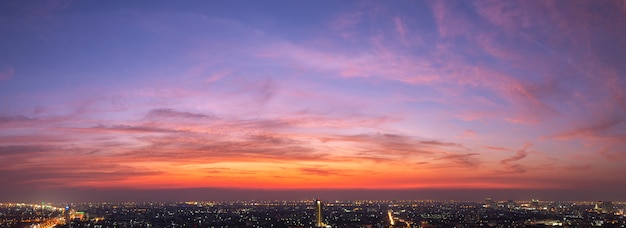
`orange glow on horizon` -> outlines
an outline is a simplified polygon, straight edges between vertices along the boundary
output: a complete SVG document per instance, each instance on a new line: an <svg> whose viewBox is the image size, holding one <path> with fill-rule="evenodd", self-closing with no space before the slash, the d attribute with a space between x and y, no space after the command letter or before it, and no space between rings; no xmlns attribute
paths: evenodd
<svg viewBox="0 0 626 228"><path fill-rule="evenodd" d="M245 160L236 162L198 163L138 162L127 164L143 170L151 170L154 174L147 175L106 182L90 181L72 183L78 187L152 189L189 188L231 188L254 189L400 189L432 189L443 188L488 189L558 188L556 185L533 185L532 183L492 181L475 178L476 173L464 173L454 169L449 172L443 172L437 169L419 168L408 168L393 162L373 162L369 161L351 162L347 161L327 163L321 162L302 161L294 163L282 162L263 161L252 162ZM494 172L482 172L485 176L494 175Z"/></svg>

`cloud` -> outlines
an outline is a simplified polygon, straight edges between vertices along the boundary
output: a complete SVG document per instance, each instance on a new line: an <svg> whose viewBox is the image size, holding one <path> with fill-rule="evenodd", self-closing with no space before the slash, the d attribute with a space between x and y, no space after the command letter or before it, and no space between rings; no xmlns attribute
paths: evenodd
<svg viewBox="0 0 626 228"><path fill-rule="evenodd" d="M148 114L148 118L157 118L161 117L168 118L182 118L203 119L211 119L216 118L215 116L208 114L195 113L187 112L176 111L176 110L169 108L160 108L156 109L152 109Z"/></svg>
<svg viewBox="0 0 626 228"><path fill-rule="evenodd" d="M559 134L552 138L564 140L569 140L577 138L595 138L602 137L608 132L615 127L617 127L624 122L626 122L626 119L609 119L609 120L595 124L585 127L569 131ZM612 137L608 135L604 137Z"/></svg>
<svg viewBox="0 0 626 228"><path fill-rule="evenodd" d="M358 11L356 12L350 13L346 13L339 15L336 19L331 21L333 26L334 27L338 29L344 29L352 27L359 23L362 19L361 18L363 14L363 12Z"/></svg>
<svg viewBox="0 0 626 228"><path fill-rule="evenodd" d="M441 157L436 160L448 160L453 162L464 167L473 168L477 167L480 162L476 159L476 156L481 155L478 153L469 153L465 154L452 154Z"/></svg>
<svg viewBox="0 0 626 228"><path fill-rule="evenodd" d="M361 135L343 136L332 139L341 141L354 142L359 144L361 148L361 154L392 155L409 156L413 155L430 154L432 151L426 150L426 146L418 146L421 144L416 140L414 140L409 137L400 135L390 134L365 134Z"/></svg>
<svg viewBox="0 0 626 228"><path fill-rule="evenodd" d="M477 136L475 135L477 135L475 131L471 130L467 129L469 130L466 130L461 134L460 135L461 138L472 138Z"/></svg>
<svg viewBox="0 0 626 228"><path fill-rule="evenodd" d="M509 32L517 31L523 29L528 29L533 21L529 10L532 8L539 8L531 6L534 3L526 2L500 2L487 0L489 1L475 1L471 3L476 6L478 14L480 15L490 23Z"/></svg>
<svg viewBox="0 0 626 228"><path fill-rule="evenodd" d="M501 151L513 151L510 149L502 147L490 146L484 146L484 148L492 150Z"/></svg>
<svg viewBox="0 0 626 228"><path fill-rule="evenodd" d="M626 149L624 142L626 138L622 133L626 130L626 118L618 117L603 117L579 125L584 125L579 128L562 132L555 135L543 137L547 139L562 141L579 141L584 143L587 147L585 153L593 152L610 161L616 161L626 159L625 153Z"/></svg>
<svg viewBox="0 0 626 228"><path fill-rule="evenodd" d="M428 140L430 141L420 141L421 144L431 145L438 146L446 146L459 147L462 145L455 143L443 142L432 140Z"/></svg>
<svg viewBox="0 0 626 228"><path fill-rule="evenodd" d="M356 27L362 20L363 12L359 11L355 11L357 12L346 13L339 15L333 20L330 23L330 27L342 38L347 40L351 40L355 39L358 35Z"/></svg>
<svg viewBox="0 0 626 228"><path fill-rule="evenodd" d="M218 81L223 78L228 76L228 75L232 73L228 71L222 71L210 75L206 81L206 82L211 83Z"/></svg>
<svg viewBox="0 0 626 228"><path fill-rule="evenodd" d="M35 142L43 144L61 144L66 143L72 139L66 135L51 134L39 133L36 134L12 135L3 135L5 136L0 135L0 145L27 145L30 143Z"/></svg>
<svg viewBox="0 0 626 228"><path fill-rule="evenodd" d="M324 176L344 176L346 175L345 171L341 171L324 167L302 167L304 168L299 168L298 170L305 175Z"/></svg>
<svg viewBox="0 0 626 228"><path fill-rule="evenodd" d="M353 153L349 157L357 159L370 159L374 161L398 161L406 159L431 158L436 158L457 150L464 150L463 145L456 143L444 142L433 140L420 140L416 138L397 134L387 134L377 133L375 134L369 134L351 135L328 137L329 136L320 137L323 143L333 145L338 143L344 145L350 145L349 150Z"/></svg>
<svg viewBox="0 0 626 228"><path fill-rule="evenodd" d="M441 3L433 2L432 6L439 23L441 33L444 37L453 34L466 36L468 41L459 43L446 38L434 41L438 45L420 50L424 55L407 54L405 46L395 44L385 36L375 35L368 39L372 41L361 49L367 52L339 51L335 48L313 48L293 42L278 42L271 45L264 53L272 52L272 60L293 63L296 68L323 74L363 80L370 79L395 81L419 88L423 86L435 91L433 97L440 97L440 103L455 108L457 115L465 117L480 110L499 108L498 113L483 117L501 118L512 123L525 124L536 124L563 113L555 106L562 97L567 98L567 90L561 87L561 80L543 80L538 76L553 73L549 71L536 71L534 64L517 65L521 60L541 58L541 53L524 52L525 46L516 48L519 44L530 45L528 41L513 35L512 41L506 40L505 47L514 47L503 51L519 54L520 58L499 62L496 52L488 53L479 48L466 48L470 44L477 44L497 50L502 50L494 44L500 39L498 32L491 31L489 26L475 26L481 19L471 15L464 4ZM473 107L466 105L469 101L468 97L479 97L472 93L478 90L486 90L493 104L489 107L478 105ZM395 33L407 32L404 18L392 17ZM476 63L475 58L485 58L489 60ZM551 59L546 59L539 62L555 62ZM529 74L530 81L523 78L525 74ZM451 32L457 28L461 32ZM459 94L453 97L451 93Z"/></svg>
<svg viewBox="0 0 626 228"><path fill-rule="evenodd" d="M282 135L284 136L274 135L265 134L261 135L253 135L247 138L253 141L257 142L261 144L278 145L286 145L290 144L292 145L301 144L305 144L304 142L296 140L288 136Z"/></svg>
<svg viewBox="0 0 626 228"><path fill-rule="evenodd" d="M153 171L143 171L123 166L113 164L107 165L99 164L83 165L75 163L73 164L65 163L63 164L39 164L26 170L4 169L0 169L5 173L10 175L3 175L0 179L0 183L10 183L16 187L21 187L26 186L39 189L44 188L67 187L83 187L92 183L106 183L113 184L112 182L125 180L130 178L157 175L161 172Z"/></svg>
<svg viewBox="0 0 626 228"><path fill-rule="evenodd" d="M277 53L270 56L279 56L270 58L291 63L299 69L303 68L309 71L318 72L331 73L329 75L350 78L372 78L398 81L410 84L429 84L435 82L440 81L440 76L432 61L408 55L398 51L394 51L384 43L380 45L374 44L367 48L371 51L354 53L332 52L331 50L319 49L314 49L292 43L281 42L272 45L263 53Z"/></svg>
<svg viewBox="0 0 626 228"><path fill-rule="evenodd" d="M53 147L45 145L3 145L1 146L0 147L0 155L2 156L15 155L23 155L34 156L33 153L39 153L46 152L50 151Z"/></svg>
<svg viewBox="0 0 626 228"><path fill-rule="evenodd" d="M256 162L266 161L285 162L301 160L303 161L314 160L326 160L327 154L320 152L305 141L299 140L297 136L282 135L275 133L267 133L260 135L252 135L237 137L209 135L205 133L200 134L194 133L184 132L175 134L146 136L138 138L143 146L139 147L128 148L122 153L116 155L121 161L128 160L159 161L187 162L194 163L207 163L220 162L225 160L232 161L241 161Z"/></svg>
<svg viewBox="0 0 626 228"><path fill-rule="evenodd" d="M111 163L109 158L105 155L96 151L92 148L69 144L61 144L57 145L51 144L32 144L26 144L4 145L0 146L0 172L7 174L0 177L0 182L4 185L11 185L15 188L27 187L40 189L41 188L51 188L63 186L86 186L96 182L103 182L123 180L140 176L157 175L160 171L148 170L141 170L125 165L118 163Z"/></svg>
<svg viewBox="0 0 626 228"><path fill-rule="evenodd" d="M51 82L45 93L27 80L30 74L17 78L13 68L0 68L0 79L21 87L1 92L0 106L9 108L0 118L0 160L11 173L49 162L92 163L99 166L92 171L82 166L76 172L47 165L59 179L45 175L52 182L77 180L82 184L96 186L94 178L110 174L119 186L143 183L137 177L172 178L171 184L199 173L217 178L239 177L250 174L281 173L274 164L289 166L294 173L339 178L343 170L316 166L317 162L357 171L376 164L383 174L396 178L383 183L398 187L408 179L421 181L427 173L433 179L430 185L463 186L485 185L503 187L544 182L531 179L544 173L551 182L564 175L533 166L559 159L555 167L589 167L589 173L600 176L609 169L599 164L602 157L617 162L624 158L624 112L626 108L621 61L624 56L623 13L613 3L577 2L500 2L496 1L452 2L429 1L434 21L424 20L430 12L399 14L403 11L368 5L329 17L332 21L306 27L306 31L295 31L278 18L276 27L269 28L248 18L222 19L185 11L169 15L163 12L124 11L123 16L141 24L127 27L119 21L104 29L119 41L133 31L131 42L97 42L102 49L78 45L60 46L59 50L88 50L97 57L113 55L119 59L104 67L80 63L68 70L55 59L49 58L53 79L71 80L74 89L70 91ZM83 39L69 31L86 31L60 15L51 19L61 35ZM535 147L554 149L544 156L531 157L530 142L521 149L509 147L537 139L541 142ZM62 56L91 63L92 57L71 53L37 53L38 57ZM483 180L478 178L498 172L503 177ZM104 23L112 15L105 12L96 17ZM583 157L591 163L583 166L572 155ZM44 36L51 45L68 43ZM418 35L421 45L407 45ZM183 56L178 59L153 58L153 56ZM48 85L47 77L37 77L41 85ZM46 182L26 175L24 181ZM32 46L39 45L30 40L15 39ZM444 178L457 175L459 170L466 179ZM132 79L108 77L119 73ZM79 19L95 19L85 12ZM199 185L211 186L216 183L199 181ZM89 72L89 77L72 77ZM241 167L222 169L220 165ZM184 41L170 46L172 40Z"/></svg>
<svg viewBox="0 0 626 228"><path fill-rule="evenodd" d="M533 145L530 143L526 143L523 148L517 151L515 156L510 157L502 160L500 162L507 170L508 172L513 173L522 173L526 172L526 170L523 165L512 163L521 160L527 157L528 152L527 150Z"/></svg>
<svg viewBox="0 0 626 228"><path fill-rule="evenodd" d="M282 119L266 119L257 118L253 119L238 119L227 121L221 123L226 127L233 127L247 129L251 129L266 130L286 128L293 126L292 122Z"/></svg>
<svg viewBox="0 0 626 228"><path fill-rule="evenodd" d="M393 20L394 20L395 28L401 40L405 43L408 41L406 39L407 29L402 19L398 17L394 17Z"/></svg>
<svg viewBox="0 0 626 228"><path fill-rule="evenodd" d="M256 98L254 104L258 105L262 105L268 102L276 94L277 88L276 84L274 82L271 78L267 78L264 80L248 85L251 86L243 89L249 91L254 91L255 93L254 97Z"/></svg>
<svg viewBox="0 0 626 228"><path fill-rule="evenodd" d="M498 102L498 107L507 109L496 115L512 123L523 124L535 124L567 114L576 108L577 102L563 102L574 99L573 94L578 88L572 86L579 83L593 84L602 79L597 77L587 78L578 67L587 64L587 60L572 58L579 55L567 55L575 51L590 50L589 46L584 45L584 41L578 40L571 44L567 42L555 43L544 43L545 39L561 39L566 36L575 39L594 38L594 34L588 33L565 36L551 31L554 19L544 15L559 17L558 22L554 22L565 34L576 30L570 29L577 26L571 19L575 12L585 9L575 9L559 10L557 6L533 2L513 2L477 1L466 4L432 2L432 7L439 30L444 39L439 40L442 48L439 54L442 58L455 60L449 67L456 72L462 72L457 79L460 86L477 86L497 93L491 99L507 102ZM485 58L485 61L475 62L471 56ZM462 41L452 37L463 37ZM569 7L576 4L563 4ZM539 15L535 12L546 12ZM597 101L603 100L589 97ZM474 8L478 14L473 14ZM467 48L474 46L481 48ZM560 46L566 43L566 47Z"/></svg>
<svg viewBox="0 0 626 228"><path fill-rule="evenodd" d="M36 119L29 117L20 115L18 116L0 116L0 124L5 124L17 122L22 122L35 121Z"/></svg>
<svg viewBox="0 0 626 228"><path fill-rule="evenodd" d="M146 126L119 125L108 125L110 126L102 125L97 125L97 126L86 128L64 128L64 129L81 131L94 132L108 132L106 131L115 132L140 133L172 133L179 132L178 130L168 129L156 127Z"/></svg>
<svg viewBox="0 0 626 228"><path fill-rule="evenodd" d="M430 6L436 23L438 32L441 37L455 36L465 34L471 31L476 29L474 25L469 21L471 21L468 17L468 11L460 10L462 7L462 2L446 2L432 1Z"/></svg>

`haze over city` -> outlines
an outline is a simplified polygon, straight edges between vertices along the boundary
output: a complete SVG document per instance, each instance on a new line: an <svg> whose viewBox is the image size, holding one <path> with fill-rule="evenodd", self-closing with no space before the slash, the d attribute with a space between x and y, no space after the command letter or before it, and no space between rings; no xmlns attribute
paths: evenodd
<svg viewBox="0 0 626 228"><path fill-rule="evenodd" d="M432 199L475 200L489 198L527 200L533 197L552 200L626 200L626 13L626 1L538 1L142 1L1 1L0 6L0 202L32 202L200 200L305 199Z"/></svg>

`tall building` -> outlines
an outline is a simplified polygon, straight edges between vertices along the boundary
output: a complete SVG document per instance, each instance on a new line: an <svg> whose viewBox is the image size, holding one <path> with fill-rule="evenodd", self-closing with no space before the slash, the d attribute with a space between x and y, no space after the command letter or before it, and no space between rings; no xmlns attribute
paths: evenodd
<svg viewBox="0 0 626 228"><path fill-rule="evenodd" d="M322 203L319 199L315 199L315 205L316 209L315 216L316 221L315 222L315 227L324 227L324 223L322 221Z"/></svg>
<svg viewBox="0 0 626 228"><path fill-rule="evenodd" d="M69 226L67 227L71 227L71 217L70 206L68 205L66 205L64 213L64 215L65 223Z"/></svg>
<svg viewBox="0 0 626 228"><path fill-rule="evenodd" d="M392 213L392 211L390 208L387 213L388 214L388 218L390 222L390 225L393 227L395 224Z"/></svg>

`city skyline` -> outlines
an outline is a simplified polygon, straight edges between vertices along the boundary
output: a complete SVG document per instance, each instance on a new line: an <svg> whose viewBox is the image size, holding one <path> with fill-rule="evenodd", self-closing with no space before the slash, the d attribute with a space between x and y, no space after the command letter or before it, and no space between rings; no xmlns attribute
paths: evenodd
<svg viewBox="0 0 626 228"><path fill-rule="evenodd" d="M497 227L621 227L625 225L624 204L607 201L591 202L533 201L493 201L487 198L485 202L449 201L389 201L335 201L324 203L317 200L282 201L188 202L150 202L98 203L88 202L59 205L49 204L0 204L0 226L5 227L104 227L110 226L125 227L172 227L176 226L207 227L295 227L299 228L312 227L336 227L351 228L374 227L420 227L424 228L447 227Z"/></svg>
<svg viewBox="0 0 626 228"><path fill-rule="evenodd" d="M565 200L626 200L626 66L626 1L353 1L331 2L295 1L190 1L173 3L166 1L110 1L106 3L53 0L30 3L11 1L0 2L0 173L0 202L77 197L98 200L126 200L131 195L148 200L161 197L286 198L290 200L306 197L365 199L375 197L394 199L475 199L494 198Z"/></svg>

